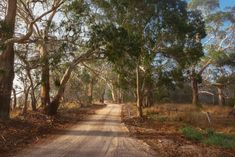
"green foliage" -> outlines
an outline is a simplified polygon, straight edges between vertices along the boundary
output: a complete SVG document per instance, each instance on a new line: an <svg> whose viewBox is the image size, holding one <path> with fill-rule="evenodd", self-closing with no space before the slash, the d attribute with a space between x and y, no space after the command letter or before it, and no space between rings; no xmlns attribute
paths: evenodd
<svg viewBox="0 0 235 157"><path fill-rule="evenodd" d="M129 52L129 53L131 56L135 56L137 57L140 48L138 47L139 41L138 43L138 38L133 34L128 33L128 31L122 27L115 26L114 24L110 24L106 25L97 25L93 27L93 33L91 41L93 43L99 43L103 45L106 45L104 52L103 52L110 62L117 63L124 55L124 53Z"/></svg>
<svg viewBox="0 0 235 157"><path fill-rule="evenodd" d="M206 139L203 140L203 144L204 143L208 145L212 145L219 146L225 148L235 148L235 136L227 135L215 133L212 133L208 134Z"/></svg>
<svg viewBox="0 0 235 157"><path fill-rule="evenodd" d="M202 83L202 76L200 74L196 74L195 79L196 79L198 83Z"/></svg>
<svg viewBox="0 0 235 157"><path fill-rule="evenodd" d="M81 76L80 77L83 83L88 84L90 81L91 77L89 73L86 69L83 69L81 73Z"/></svg>
<svg viewBox="0 0 235 157"><path fill-rule="evenodd" d="M87 9L88 11L88 6L85 2L84 0L72 0L64 7L66 10L66 11L71 13L72 10L73 15L77 17L78 17L82 14L86 13Z"/></svg>
<svg viewBox="0 0 235 157"><path fill-rule="evenodd" d="M192 0L190 4L189 5L190 8L192 9L196 9L202 7L202 6L207 8L209 10L213 10L217 8L219 8L219 0Z"/></svg>
<svg viewBox="0 0 235 157"><path fill-rule="evenodd" d="M208 145L212 145L221 147L226 148L235 148L235 136L233 135L227 135L219 133L217 133L211 128L206 129L206 130L205 134L203 131L199 131L196 129L190 126L186 126L181 129L182 134L186 137L193 140L199 141L203 143Z"/></svg>
<svg viewBox="0 0 235 157"><path fill-rule="evenodd" d="M193 140L200 141L203 139L203 134L199 131L194 128L189 126L185 126L185 127L181 129L182 134L186 137Z"/></svg>
<svg viewBox="0 0 235 157"><path fill-rule="evenodd" d="M185 2L180 0L172 1L167 1L162 0L158 1L146 1L142 0L138 1L130 0L126 1L122 0L104 1L95 1L95 3L102 8L101 12L108 18L107 23L104 23L93 26L93 34L91 39L92 43L99 43L102 47L105 55L115 66L116 71L121 75L122 80L122 84L130 84L135 85L135 70L137 63L142 66L145 72L140 72L142 83L144 82L146 91L150 91L156 86L165 86L172 88L183 80L183 72L182 72L186 65L190 65L196 63L203 55L202 46L200 41L206 34L204 28L204 23L200 13L196 11L187 11ZM159 60L155 62L158 54L160 53ZM113 16L114 14L118 16Z"/></svg>

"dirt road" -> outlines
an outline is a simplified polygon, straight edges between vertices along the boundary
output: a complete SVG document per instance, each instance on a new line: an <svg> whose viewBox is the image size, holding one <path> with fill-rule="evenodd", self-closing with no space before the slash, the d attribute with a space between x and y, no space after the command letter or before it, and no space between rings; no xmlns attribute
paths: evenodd
<svg viewBox="0 0 235 157"><path fill-rule="evenodd" d="M97 114L90 117L86 120L78 124L72 128L68 128L67 130L59 130L55 133L57 137L51 141L44 142L43 144L37 145L22 151L15 157L152 157L157 155L149 147L149 146L142 142L132 138L128 136L128 131L126 127L121 122L121 109L122 105L112 104L108 104L106 107L98 111L97 110Z"/></svg>

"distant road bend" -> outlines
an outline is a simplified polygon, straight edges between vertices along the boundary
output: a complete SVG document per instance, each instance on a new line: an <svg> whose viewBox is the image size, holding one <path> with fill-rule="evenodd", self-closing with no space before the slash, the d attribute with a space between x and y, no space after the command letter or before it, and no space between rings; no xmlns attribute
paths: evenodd
<svg viewBox="0 0 235 157"><path fill-rule="evenodd" d="M56 133L56 137L41 144L36 145L26 149L21 152L14 157L152 157L156 156L154 151L150 149L148 145L136 139L129 137L127 128L121 122L121 111L122 105L114 104L108 104L106 107L98 111L96 115L93 115L86 120L69 129L60 131Z"/></svg>

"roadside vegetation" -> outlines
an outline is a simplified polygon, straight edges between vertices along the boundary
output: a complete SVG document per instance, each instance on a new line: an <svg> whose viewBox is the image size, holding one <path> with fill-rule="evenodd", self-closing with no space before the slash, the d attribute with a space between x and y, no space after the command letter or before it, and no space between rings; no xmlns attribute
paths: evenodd
<svg viewBox="0 0 235 157"><path fill-rule="evenodd" d="M209 145L213 145L218 146L224 148L235 148L235 136L233 135L227 135L223 133L216 133L213 129L209 128L208 128L205 130L198 130L190 126L186 126L181 129L183 135L188 138L194 140L199 141L205 144Z"/></svg>
<svg viewBox="0 0 235 157"><path fill-rule="evenodd" d="M41 126L47 130L53 128L62 123L66 126L70 121L66 115L80 117L96 108L96 103L102 104L106 101L119 104L133 103L123 108L123 120L128 126L131 132L144 139L159 152L169 156L192 156L194 151L202 156L234 156L235 84L235 4L226 0L0 0L0 128L3 133L0 137L0 144L5 152L14 145L13 141L27 141L27 137L35 139L40 132ZM40 129L33 130L31 134L25 134L35 127ZM21 133L18 137L17 130Z"/></svg>
<svg viewBox="0 0 235 157"><path fill-rule="evenodd" d="M136 137L146 142L162 155L168 157L174 156L176 153L180 156L204 156L206 157L229 156L233 157L235 152L235 131L234 116L228 115L232 107L227 107L204 105L201 108L195 107L190 104L179 104L165 103L152 106L154 107L144 109L144 117L141 119L135 117L137 109L133 103L129 103L123 107L122 119L128 128L132 136ZM208 120L207 113L210 117L210 123ZM167 148L168 152L164 152Z"/></svg>

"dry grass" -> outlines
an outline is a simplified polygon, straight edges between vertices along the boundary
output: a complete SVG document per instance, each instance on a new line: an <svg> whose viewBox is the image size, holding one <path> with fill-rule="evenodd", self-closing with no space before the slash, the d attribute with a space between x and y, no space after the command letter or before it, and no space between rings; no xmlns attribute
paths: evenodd
<svg viewBox="0 0 235 157"><path fill-rule="evenodd" d="M231 107L215 106L204 105L201 109L195 106L187 104L160 104L162 105L157 105L153 107L144 109L144 112L147 117L157 120L167 122L180 122L192 125L199 128L214 128L216 131L226 133L235 133L235 124L234 122L235 118L230 116L231 117L228 116L229 112L233 109ZM211 123L209 123L207 113L208 113Z"/></svg>
<svg viewBox="0 0 235 157"><path fill-rule="evenodd" d="M167 157L173 157L177 156L182 157L190 156L201 157L235 157L234 139L235 129L234 117L227 117L232 108L216 106L209 106L205 105L200 108L187 104L165 104L157 105L153 107L144 109L144 118L136 118L136 108L134 103L123 106L122 118L129 130L131 135L139 139L143 140L147 143L162 156ZM206 112L208 112L211 117L212 124L210 125L207 119ZM128 116L127 108L131 109L132 117Z"/></svg>

